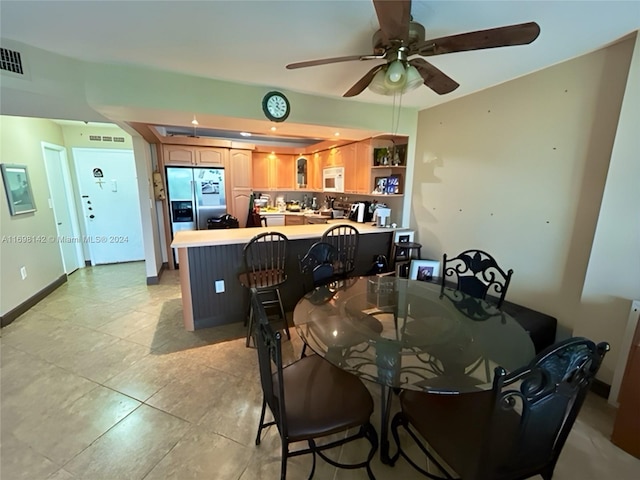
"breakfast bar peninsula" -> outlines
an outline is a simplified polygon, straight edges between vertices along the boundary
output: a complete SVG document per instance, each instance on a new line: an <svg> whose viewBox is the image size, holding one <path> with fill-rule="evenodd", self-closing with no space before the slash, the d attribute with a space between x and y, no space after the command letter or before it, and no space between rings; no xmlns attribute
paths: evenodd
<svg viewBox="0 0 640 480"><path fill-rule="evenodd" d="M365 275L369 271L376 255L389 255L394 229L373 226L369 223L357 223L342 219L335 219L326 224L316 224L216 230L177 231L171 246L177 248L185 329L190 331L225 324L244 321L248 311L249 293L238 280L238 276L243 270L243 248L254 236L267 231L281 232L289 239L286 266L287 281L280 289L285 310L291 312L303 294L303 279L299 266L299 261L313 243L319 241L325 231L336 224L351 224L360 232L355 275Z"/></svg>

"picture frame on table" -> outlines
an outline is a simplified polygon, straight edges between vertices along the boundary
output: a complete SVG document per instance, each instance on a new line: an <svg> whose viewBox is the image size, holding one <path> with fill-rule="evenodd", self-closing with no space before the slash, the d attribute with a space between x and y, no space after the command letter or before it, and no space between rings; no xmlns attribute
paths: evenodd
<svg viewBox="0 0 640 480"><path fill-rule="evenodd" d="M440 272L440 262L436 260L412 260L410 266L409 279L421 281L431 281L434 277L438 277Z"/></svg>
<svg viewBox="0 0 640 480"><path fill-rule="evenodd" d="M394 237L393 242L396 243L409 243L414 242L414 238L415 232L412 230L404 230L402 231L395 231L394 233Z"/></svg>
<svg viewBox="0 0 640 480"><path fill-rule="evenodd" d="M35 203L30 181L26 165L10 164L2 163L0 167L2 174L3 183L7 197L9 209L12 216L34 212L36 211Z"/></svg>

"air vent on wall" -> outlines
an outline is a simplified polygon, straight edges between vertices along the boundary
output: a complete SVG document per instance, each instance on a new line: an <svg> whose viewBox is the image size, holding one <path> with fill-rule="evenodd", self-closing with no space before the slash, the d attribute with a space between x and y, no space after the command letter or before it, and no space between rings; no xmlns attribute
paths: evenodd
<svg viewBox="0 0 640 480"><path fill-rule="evenodd" d="M0 70L3 70L23 75L22 74L24 73L22 63L21 56L19 52L0 47Z"/></svg>
<svg viewBox="0 0 640 480"><path fill-rule="evenodd" d="M98 135L90 135L89 138L90 141L101 141L102 139L102 137Z"/></svg>
<svg viewBox="0 0 640 480"><path fill-rule="evenodd" d="M113 137L113 141L115 142L124 143L125 140L124 137Z"/></svg>

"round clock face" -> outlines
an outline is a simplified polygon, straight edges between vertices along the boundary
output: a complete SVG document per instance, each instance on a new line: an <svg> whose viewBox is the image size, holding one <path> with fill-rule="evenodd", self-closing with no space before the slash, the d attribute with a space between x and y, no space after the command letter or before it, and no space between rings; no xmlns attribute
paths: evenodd
<svg viewBox="0 0 640 480"><path fill-rule="evenodd" d="M281 92L270 92L263 98L263 109L265 114L270 120L278 122L284 121L288 117L290 110L290 106L286 97Z"/></svg>

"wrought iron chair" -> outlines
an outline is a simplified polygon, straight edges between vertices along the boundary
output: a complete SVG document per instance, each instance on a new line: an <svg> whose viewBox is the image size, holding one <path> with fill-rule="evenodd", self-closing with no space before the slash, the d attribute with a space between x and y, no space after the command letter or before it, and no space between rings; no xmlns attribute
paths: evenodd
<svg viewBox="0 0 640 480"><path fill-rule="evenodd" d="M496 368L492 390L454 395L440 395L414 391L403 391L400 396L401 411L392 420L392 433L398 448L394 463L400 455L425 476L436 479L453 478L418 437L418 433L448 466L464 479L518 480L540 474L544 480L551 480L556 463L594 377L609 347L607 343L596 344L584 338L572 338L550 347L541 353L527 366L508 374L500 367ZM418 445L420 449L437 467L443 476L428 472L416 464L402 448L399 437L399 427L404 428Z"/></svg>
<svg viewBox="0 0 640 480"><path fill-rule="evenodd" d="M304 294L319 286L328 284L337 279L336 271L340 271L341 265L338 251L332 244L324 242L317 242L312 245L304 256L300 260L300 271L307 279L310 278L311 282L305 281L303 286Z"/></svg>
<svg viewBox="0 0 640 480"><path fill-rule="evenodd" d="M443 256L443 272L441 278L441 290L443 291L448 282L455 284L457 289L477 298L486 299L490 297L497 297L496 306L500 307L505 297L513 272L512 268L505 272L491 255L481 250L467 250L452 258L448 258L446 252Z"/></svg>
<svg viewBox="0 0 640 480"><path fill-rule="evenodd" d="M365 468L370 479L375 479L369 465L378 447L377 432L370 422L370 417L373 412L373 399L364 384L355 376L338 368L317 355L306 356L283 368L281 346L281 334L272 329L255 289L252 297L253 309L258 320L255 331L255 342L257 347L263 398L262 410L255 444L260 445L262 429L276 424L282 442L281 479L286 479L287 458L312 453L313 461L309 479L313 477L316 464L316 454L333 466L350 469ZM370 442L371 447L365 461L352 464L342 464L328 457L324 451L364 437ZM326 443L317 443L318 439L338 433L345 432L353 428L358 428L357 432ZM307 448L290 451L290 443L307 442ZM267 405L275 420L265 423L265 416Z"/></svg>
<svg viewBox="0 0 640 480"><path fill-rule="evenodd" d="M354 272L358 249L359 241L359 232L354 226L340 224L331 227L324 232L321 241L325 243L329 243L335 247L339 254L340 265L336 268L334 273L339 276L346 277Z"/></svg>
<svg viewBox="0 0 640 480"><path fill-rule="evenodd" d="M291 338L279 288L287 279L285 268L288 240L284 234L276 232L264 232L253 237L243 250L244 272L239 275L239 282L248 289L255 289L263 307L273 309L284 322L284 327L288 338ZM249 347L254 325L254 311L250 303L247 326L246 346Z"/></svg>

